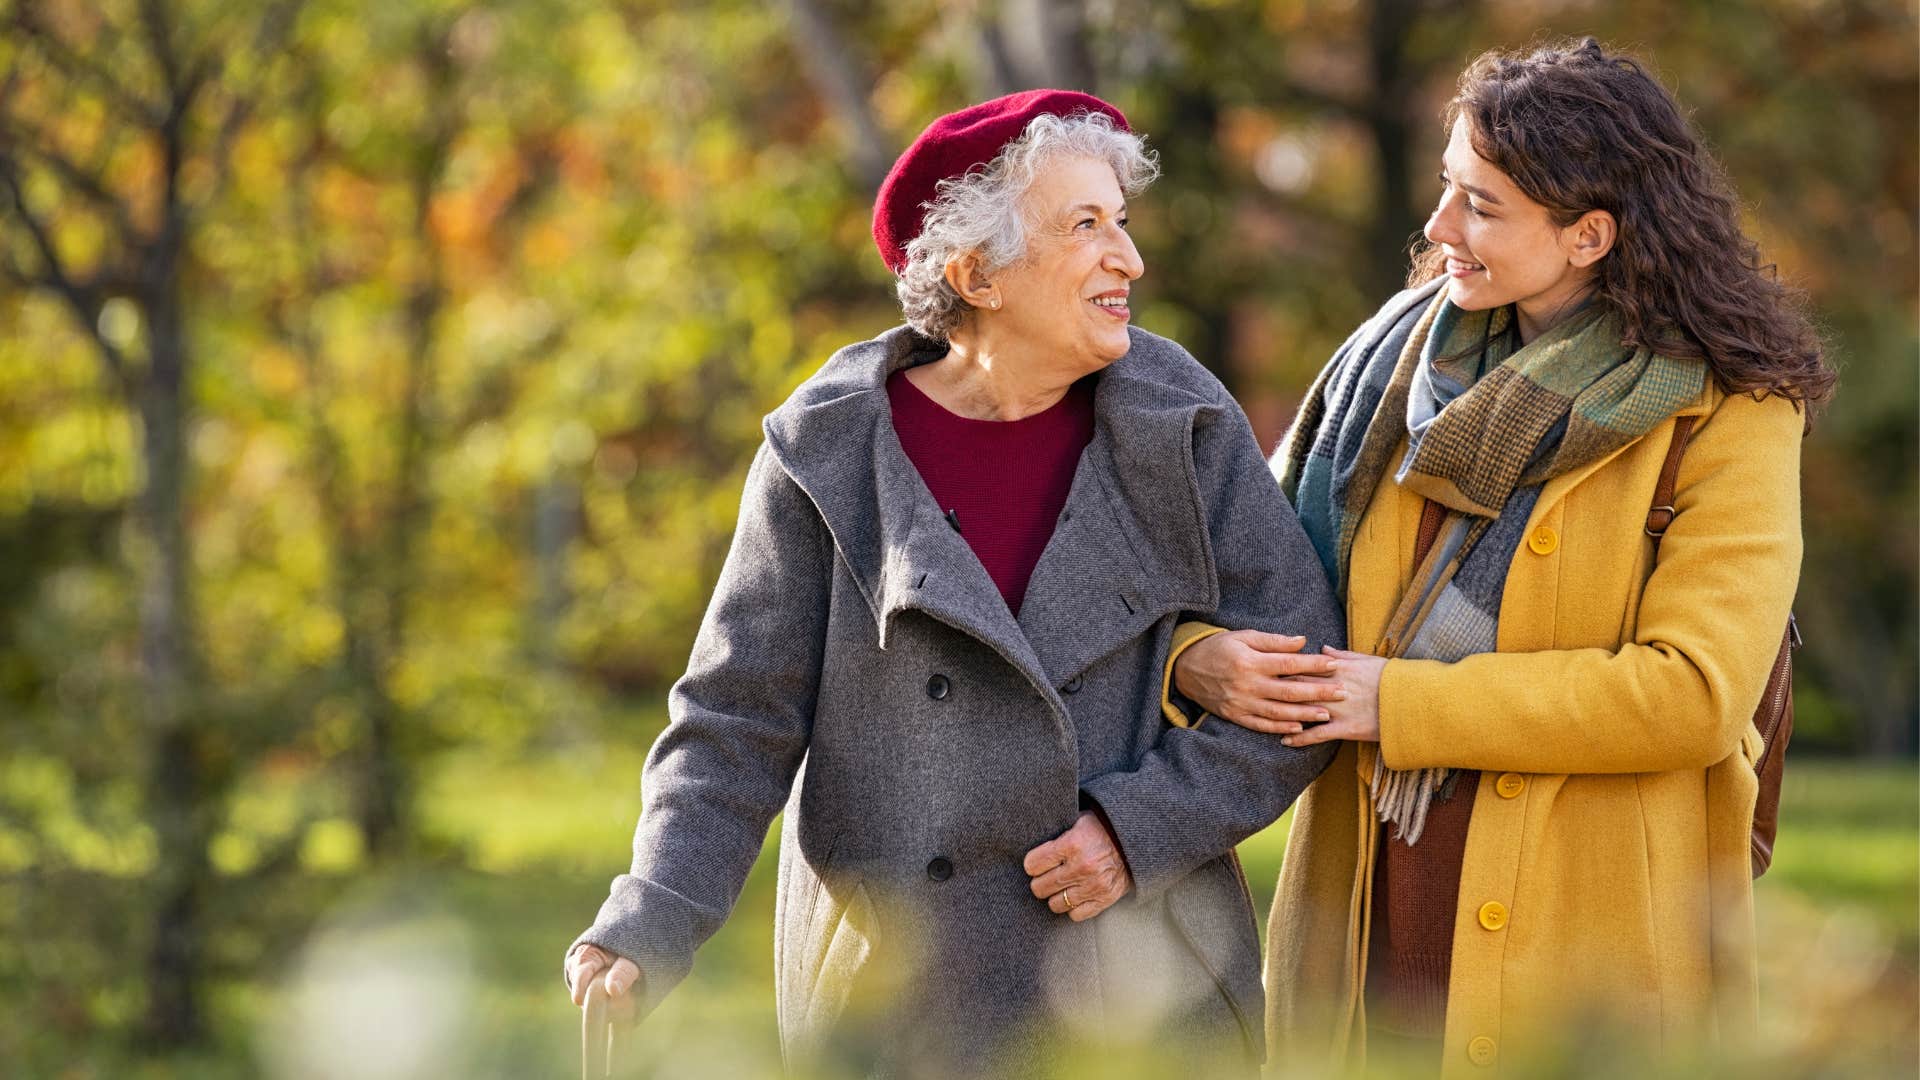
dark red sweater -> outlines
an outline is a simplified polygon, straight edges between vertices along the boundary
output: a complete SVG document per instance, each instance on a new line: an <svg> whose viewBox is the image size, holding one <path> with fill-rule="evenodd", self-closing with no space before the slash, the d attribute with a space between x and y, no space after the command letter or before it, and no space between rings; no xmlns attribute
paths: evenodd
<svg viewBox="0 0 1920 1080"><path fill-rule="evenodd" d="M998 589L1011 612L1017 615L1032 573L1064 508L1081 454L1092 438L1095 376L1079 379L1059 402L1043 412L1014 421L982 421L958 416L939 405L911 382L903 369L890 377L887 386L894 426L904 449L943 513L948 513Z"/></svg>

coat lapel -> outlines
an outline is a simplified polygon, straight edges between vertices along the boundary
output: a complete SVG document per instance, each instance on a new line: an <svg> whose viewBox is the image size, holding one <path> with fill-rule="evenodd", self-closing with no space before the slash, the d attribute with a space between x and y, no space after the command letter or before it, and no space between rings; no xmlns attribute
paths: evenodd
<svg viewBox="0 0 1920 1080"><path fill-rule="evenodd" d="M881 648L885 648L897 617L904 611L918 611L988 644L1038 685L1046 685L1045 671L985 569L961 535L949 525L887 423L875 446L875 469L884 486L897 490L888 520L900 526L885 546L884 564L873 599Z"/></svg>
<svg viewBox="0 0 1920 1080"><path fill-rule="evenodd" d="M876 620L882 649L900 612L916 610L990 645L1039 687L1057 687L1173 610L1209 611L1218 603L1203 516L1192 476L1191 435L1195 413L1210 404L1142 376L1145 361L1132 353L1103 370L1095 397L1096 434L1079 462L1066 508L1033 574L1017 621L963 537L949 526L895 434L884 382L893 371L940 357L944 348L903 327L840 351L764 423L774 456L817 506Z"/></svg>
<svg viewBox="0 0 1920 1080"><path fill-rule="evenodd" d="M1170 611L1211 611L1218 602L1204 517L1192 476L1192 433L1195 415L1206 403L1143 377L1144 361L1132 352L1103 371L1095 397L1096 431L1080 462L1067 503L1029 583L1018 622L1056 687L1143 632Z"/></svg>
<svg viewBox="0 0 1920 1080"><path fill-rule="evenodd" d="M892 371L937 359L945 348L901 326L873 340L843 348L764 421L764 430L776 459L815 504L876 621L880 648L886 648L898 615L916 609L991 646L1039 687L1047 684L1044 670L979 560L946 521L895 434L885 384Z"/></svg>

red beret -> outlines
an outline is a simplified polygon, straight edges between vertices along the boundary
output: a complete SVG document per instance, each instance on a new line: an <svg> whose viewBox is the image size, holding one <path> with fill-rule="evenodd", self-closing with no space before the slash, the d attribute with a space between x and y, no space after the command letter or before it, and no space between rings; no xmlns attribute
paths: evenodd
<svg viewBox="0 0 1920 1080"><path fill-rule="evenodd" d="M933 122L901 155L880 187L874 207L873 236L885 263L897 274L905 270L907 244L920 233L928 203L935 199L939 181L964 176L969 170L989 163L1040 114L1070 116L1079 113L1105 113L1121 131L1130 130L1123 114L1116 107L1092 95L1071 91L1040 89L1007 95L944 116Z"/></svg>

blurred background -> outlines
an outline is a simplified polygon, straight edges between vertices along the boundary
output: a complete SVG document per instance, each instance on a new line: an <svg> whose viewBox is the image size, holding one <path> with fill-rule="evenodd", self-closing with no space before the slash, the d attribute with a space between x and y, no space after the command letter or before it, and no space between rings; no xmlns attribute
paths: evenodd
<svg viewBox="0 0 1920 1080"><path fill-rule="evenodd" d="M1193 0L782 0L497 0L0 0L0 1076L519 1077L571 1073L578 1022L558 980L560 955L624 865L643 759L719 568L761 417L837 348L897 323L888 276L868 238L871 195L895 154L934 116L1005 91L1043 85L1089 89L1118 103L1159 150L1166 177L1131 208L1148 273L1135 292L1138 323L1182 342L1234 389L1269 445L1332 348L1404 278L1406 246L1436 195L1441 108L1460 69L1481 50L1586 32L1638 51L1689 109L1743 196L1750 234L1814 303L1843 379L1807 444L1797 717L1776 867L1759 885L1766 1027L1750 1063L1782 1075L1913 1075L1920 996L1920 797L1916 788L1916 299L1920 33L1912 0ZM641 1040L656 1075L757 1075L775 1069L769 860L763 859L735 918ZM1244 849L1263 911L1284 842L1284 822ZM1573 1056L1561 1074L1606 1073L1605 1056Z"/></svg>

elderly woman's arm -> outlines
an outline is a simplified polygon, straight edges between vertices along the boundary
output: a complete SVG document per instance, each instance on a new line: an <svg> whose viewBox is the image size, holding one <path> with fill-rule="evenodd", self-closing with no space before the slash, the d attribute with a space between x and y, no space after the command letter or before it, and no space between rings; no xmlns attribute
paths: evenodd
<svg viewBox="0 0 1920 1080"><path fill-rule="evenodd" d="M1332 746L1291 749L1272 737L1229 723L1207 723L1192 727L1169 727L1135 770L1098 776L1083 786L1108 817L1140 893L1151 896L1277 819L1331 760ZM1219 589L1218 610L1198 614L1220 626L1306 636L1308 652L1344 643L1343 623L1314 551L1268 470L1246 418L1221 388L1215 404L1196 415L1194 435L1194 467Z"/></svg>
<svg viewBox="0 0 1920 1080"><path fill-rule="evenodd" d="M593 926L577 939L636 962L641 967L642 1011L649 1009L690 970L694 950L724 922L765 839L771 820L784 803L808 744L824 644L833 554L831 538L811 502L762 445L749 471L732 545L694 646L687 671L670 693L670 722L650 752L642 777L644 807L634 837L631 870L615 880Z"/></svg>

